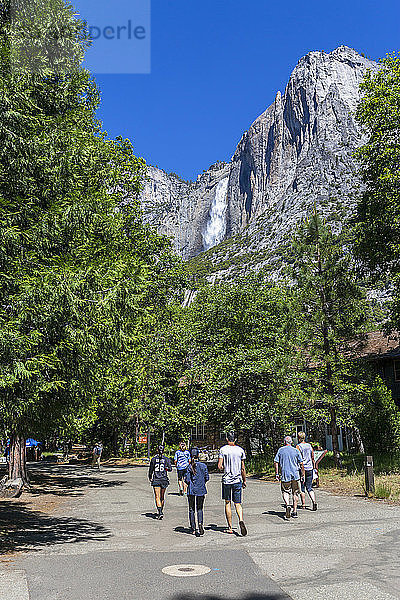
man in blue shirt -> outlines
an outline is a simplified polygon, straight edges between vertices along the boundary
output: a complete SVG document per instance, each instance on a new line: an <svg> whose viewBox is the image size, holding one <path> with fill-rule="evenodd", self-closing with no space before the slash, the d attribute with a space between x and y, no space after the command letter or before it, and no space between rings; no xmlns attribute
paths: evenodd
<svg viewBox="0 0 400 600"><path fill-rule="evenodd" d="M275 457L274 462L276 479L281 481L281 490L286 508L285 519L289 520L291 516L297 518L297 511L298 495L300 492L300 470L302 479L304 478L304 469L303 460L300 452L292 446L292 439L289 435L284 438L284 446L280 447ZM293 496L293 511L291 514L290 497L291 492ZM279 477L279 467L282 474Z"/></svg>
<svg viewBox="0 0 400 600"><path fill-rule="evenodd" d="M179 449L175 453L174 459L174 463L177 469L179 492L180 495L183 495L186 490L185 476L191 457L190 453L187 449L185 442L181 441L179 445Z"/></svg>

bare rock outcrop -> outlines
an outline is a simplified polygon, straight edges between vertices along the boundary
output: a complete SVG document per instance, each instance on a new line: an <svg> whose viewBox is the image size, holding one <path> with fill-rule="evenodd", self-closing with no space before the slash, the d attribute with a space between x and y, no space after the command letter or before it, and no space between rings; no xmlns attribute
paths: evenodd
<svg viewBox="0 0 400 600"><path fill-rule="evenodd" d="M354 206L354 192L359 184L354 152L363 142L363 134L355 118L355 112L360 96L360 83L368 69L377 69L378 65L350 48L342 46L330 53L312 52L300 59L290 78L284 94L278 92L274 102L251 126L240 141L229 164L218 163L198 177L196 182L184 182L153 167L149 167L149 180L146 184L142 199L146 220L173 239L176 250L186 258L194 257L206 249L204 245L204 232L210 220L218 184L227 177L224 236L233 243L219 245L205 253L204 258L215 263L239 260L245 265L244 255L270 251L276 248L285 235L309 212L315 202L322 213L335 211L345 216Z"/></svg>

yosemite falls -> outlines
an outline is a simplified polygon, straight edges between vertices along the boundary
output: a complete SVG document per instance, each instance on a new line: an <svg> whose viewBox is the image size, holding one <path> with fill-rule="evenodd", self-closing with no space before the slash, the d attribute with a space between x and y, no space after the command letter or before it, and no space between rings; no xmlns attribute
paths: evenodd
<svg viewBox="0 0 400 600"><path fill-rule="evenodd" d="M201 272L209 270L220 278L238 277L267 263L272 270L280 268L282 243L296 226L317 205L322 217L334 213L344 220L354 209L354 190L361 185L354 153L363 143L365 134L354 116L361 95L360 86L367 71L379 69L379 65L346 46L342 46L328 53L320 51L311 52L298 61L283 92L276 93L274 100L243 134L229 162L218 161L190 182L150 165L140 200L145 221L172 239L175 250L186 260L196 257L197 265L203 260L208 263ZM230 239L230 244L220 244L225 239Z"/></svg>
<svg viewBox="0 0 400 600"><path fill-rule="evenodd" d="M203 242L203 247L205 251L219 244L225 238L226 232L227 193L229 177L228 177L221 180L216 187L214 199L210 210L208 219L205 230L202 234Z"/></svg>

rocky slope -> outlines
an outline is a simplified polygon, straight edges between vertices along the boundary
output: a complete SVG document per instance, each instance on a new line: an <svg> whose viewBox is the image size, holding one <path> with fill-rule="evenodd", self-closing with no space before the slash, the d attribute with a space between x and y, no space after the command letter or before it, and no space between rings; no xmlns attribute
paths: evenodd
<svg viewBox="0 0 400 600"><path fill-rule="evenodd" d="M360 95L359 86L367 69L377 69L377 64L362 56L352 49L342 46L330 53L312 52L300 59L290 78L284 94L277 93L275 101L252 125L240 141L230 163L218 163L198 177L196 182L183 182L177 177L150 166L149 175L142 197L145 216L159 231L172 237L176 249L186 258L197 256L195 262L204 272L217 271L222 275L232 275L249 267L258 267L269 259L286 234L307 214L315 202L321 212L349 213L354 202L352 196L357 185L357 168L353 155L354 151L363 141L361 130L355 120L354 114Z"/></svg>

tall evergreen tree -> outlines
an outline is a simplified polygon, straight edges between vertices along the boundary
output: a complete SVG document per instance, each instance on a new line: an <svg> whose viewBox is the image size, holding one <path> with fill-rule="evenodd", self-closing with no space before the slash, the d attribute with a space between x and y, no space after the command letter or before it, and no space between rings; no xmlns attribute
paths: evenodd
<svg viewBox="0 0 400 600"><path fill-rule="evenodd" d="M315 208L313 215L300 226L295 235L292 247L292 265L290 274L294 282L293 289L297 304L299 327L299 341L303 356L307 357L309 377L304 377L305 391L309 393L312 401L320 405L320 417L324 415L330 429L334 455L336 462L340 462L338 439L338 416L342 421L349 409L349 385L346 391L346 382L351 386L349 371L351 364L348 345L363 329L367 316L367 308L365 294L358 283L358 278L352 263L352 258L346 246L343 233L335 233L332 226L324 223Z"/></svg>
<svg viewBox="0 0 400 600"><path fill-rule="evenodd" d="M58 420L91 401L91 394L98 389L99 373L114 355L134 346L140 321L148 311L149 291L156 296L153 279L160 282L158 266L168 252L166 242L144 227L135 201L144 171L144 161L135 158L129 141L110 141L95 118L99 95L92 77L81 65L85 49L89 42L84 23L75 18L72 7L61 0L33 0L28 3L2 0L0 8L0 400L0 418L11 441L10 477L27 479L25 467L25 437L33 432L40 436L54 428ZM165 277L160 288L167 286Z"/></svg>
<svg viewBox="0 0 400 600"><path fill-rule="evenodd" d="M358 152L365 189L358 205L357 231L358 235L358 250L369 271L381 285L389 285L393 299L392 308L392 325L396 328L400 328L400 153L400 55L393 54L380 61L380 69L376 72L368 73L362 85L363 97L358 107L357 116L368 137L367 142Z"/></svg>
<svg viewBox="0 0 400 600"><path fill-rule="evenodd" d="M364 257L372 268L384 272L400 273L400 168L400 57L393 54L382 60L378 72L368 72L362 84L363 97L357 109L357 117L368 136L368 142L358 151L358 156L361 161L361 171L366 187L358 206L359 228L359 243Z"/></svg>

